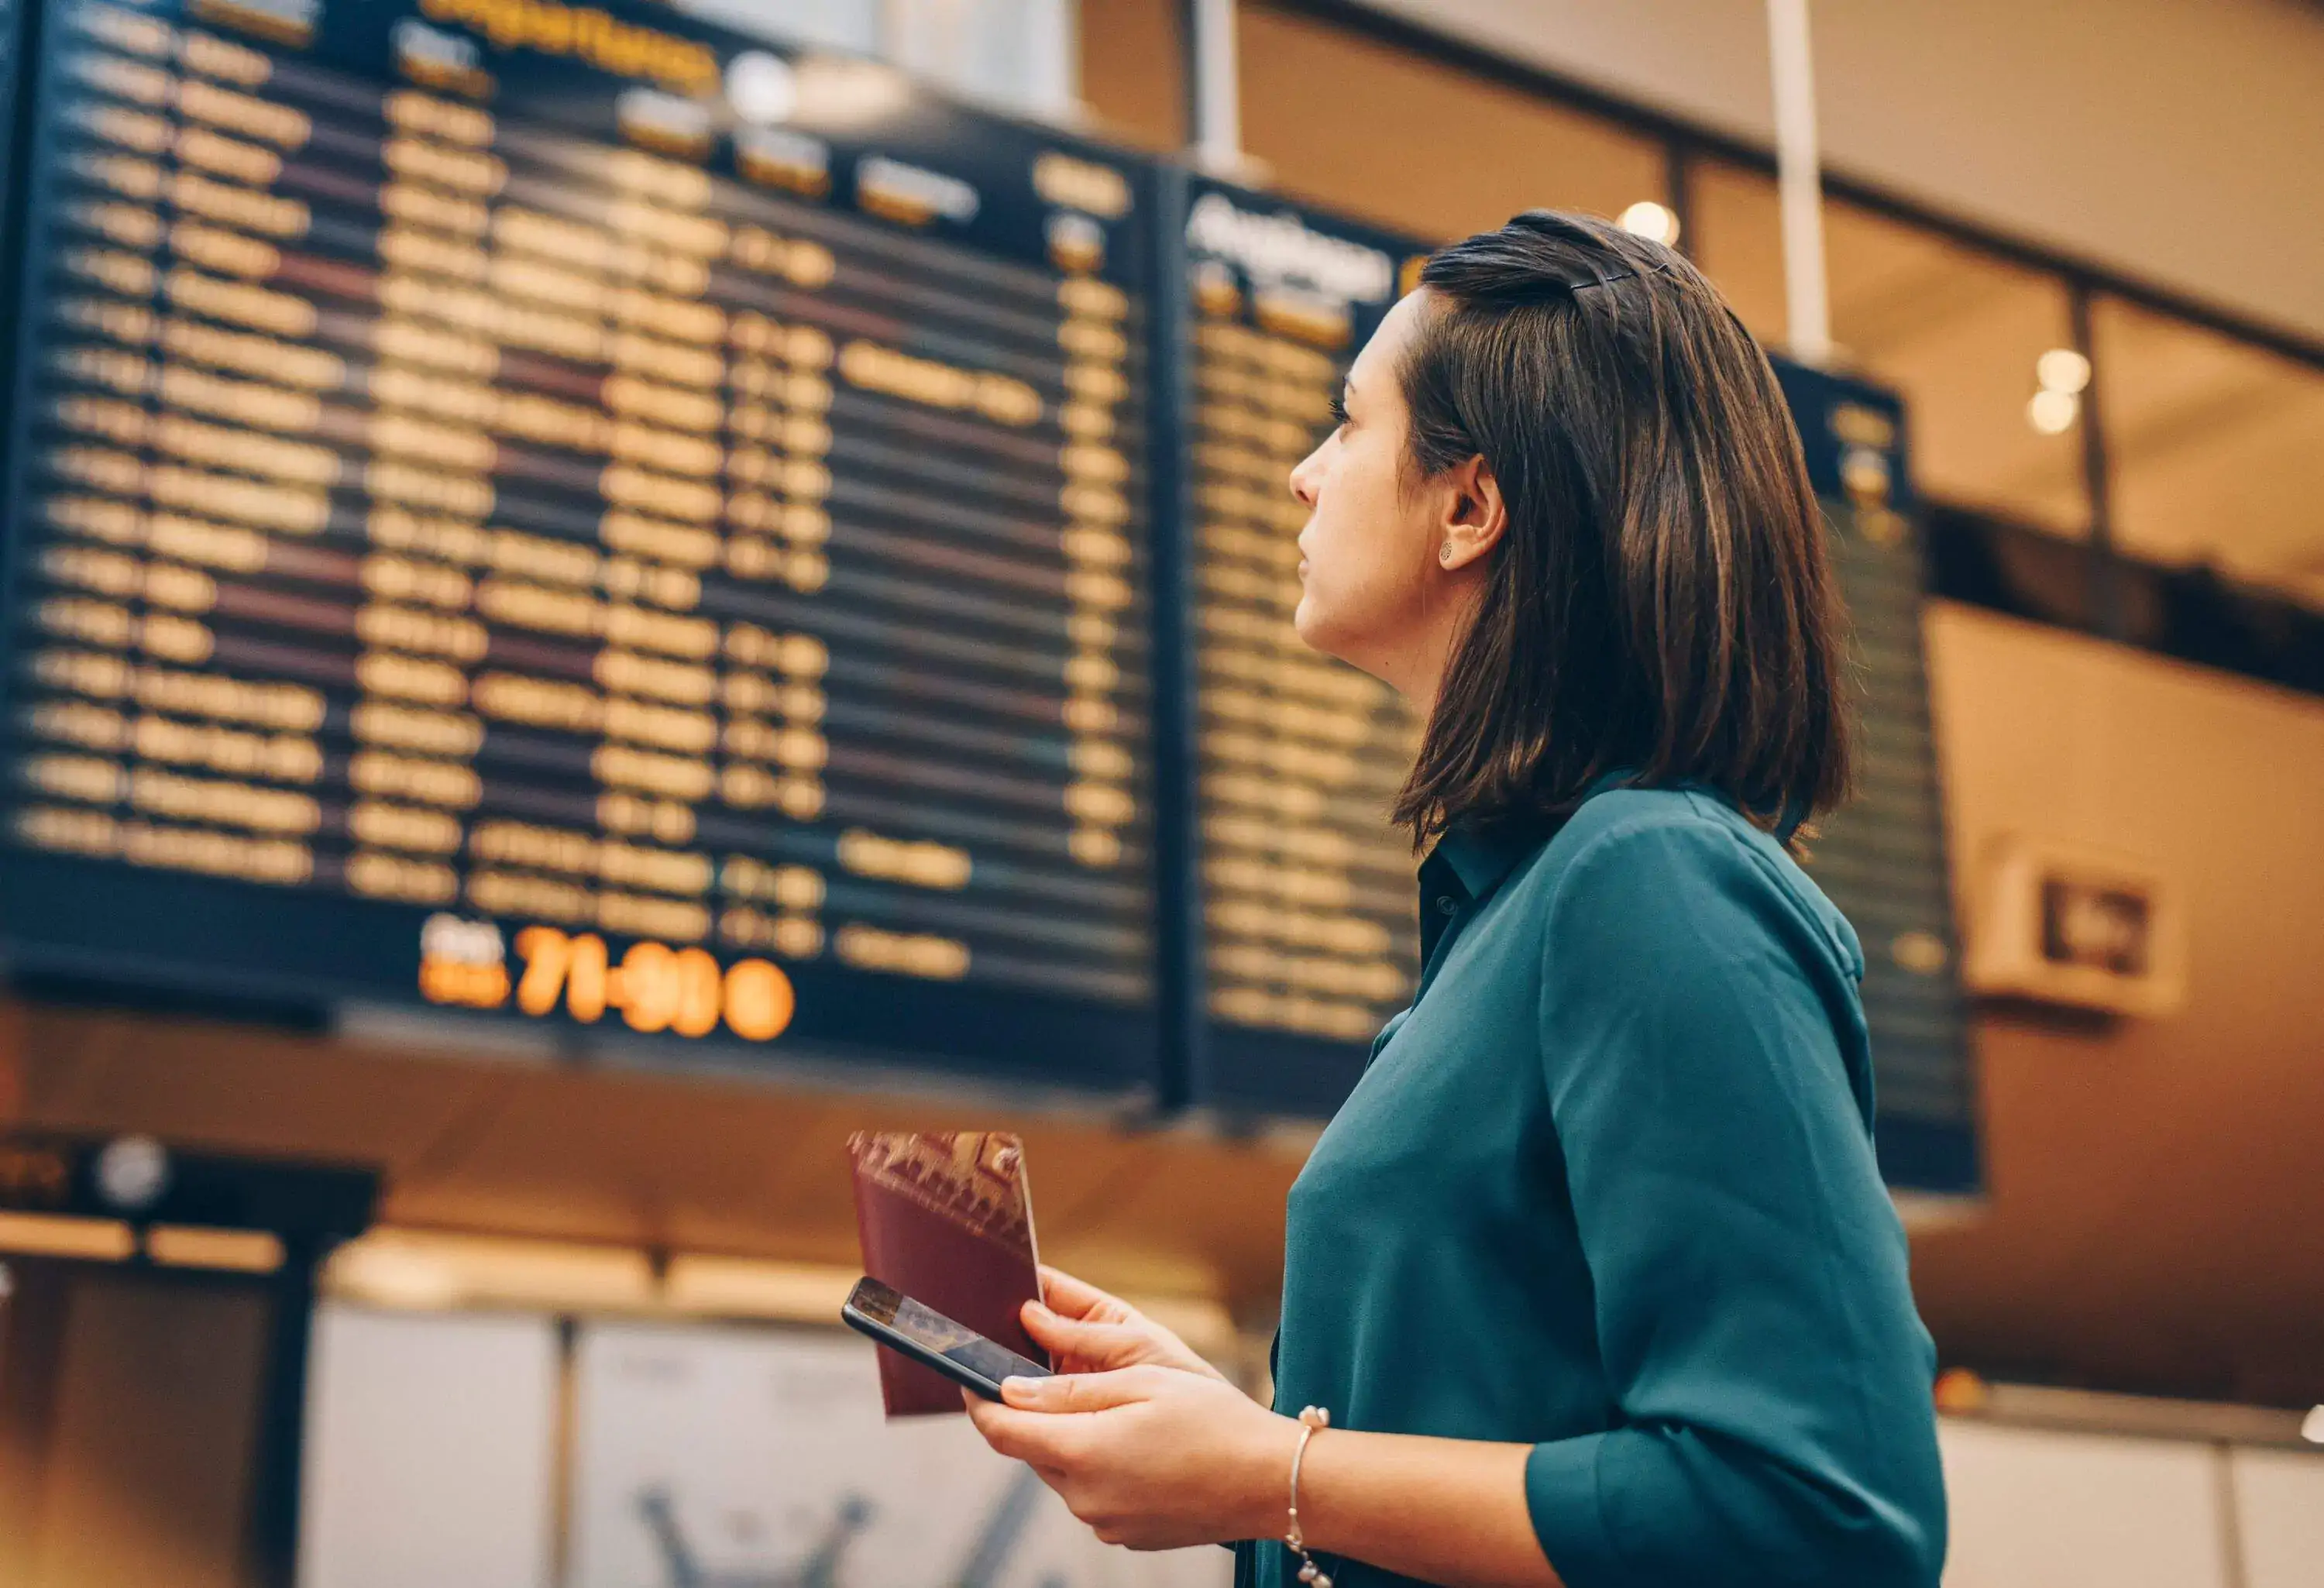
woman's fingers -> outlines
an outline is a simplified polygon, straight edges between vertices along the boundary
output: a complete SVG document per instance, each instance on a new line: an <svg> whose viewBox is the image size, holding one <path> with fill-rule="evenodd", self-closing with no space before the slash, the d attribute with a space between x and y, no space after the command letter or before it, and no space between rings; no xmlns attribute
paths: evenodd
<svg viewBox="0 0 2324 1588"><path fill-rule="evenodd" d="M1060 1316L1037 1304L1028 1304L1023 1313L1023 1322L1035 1341L1055 1355L1067 1355L1111 1366L1129 1365L1150 1353L1153 1343L1144 1331L1115 1323L1084 1321Z"/></svg>
<svg viewBox="0 0 2324 1588"><path fill-rule="evenodd" d="M1080 1318L1066 1317L1036 1303L1027 1303L1021 1318L1032 1338L1047 1351L1061 1371L1102 1371L1147 1363L1180 1368L1211 1376L1220 1376L1213 1367L1171 1332L1137 1314L1115 1317L1095 1315Z"/></svg>
<svg viewBox="0 0 2324 1588"><path fill-rule="evenodd" d="M1074 1320L1062 1316L1038 1301L1028 1301L1020 1308L1020 1320L1035 1342L1054 1353L1065 1349L1067 1343L1084 1325Z"/></svg>
<svg viewBox="0 0 2324 1588"><path fill-rule="evenodd" d="M1125 1316L1131 1310L1117 1297L1061 1270L1043 1264L1039 1270L1042 1282L1042 1301L1053 1311L1067 1318L1083 1319L1095 1313L1101 1316Z"/></svg>
<svg viewBox="0 0 2324 1588"><path fill-rule="evenodd" d="M969 1407L970 1418L991 1447L1000 1454L1028 1463L1047 1476L1061 1473L1084 1453L1084 1426L1081 1419L1054 1416L1049 1408L1028 1409L977 1399Z"/></svg>
<svg viewBox="0 0 2324 1588"><path fill-rule="evenodd" d="M1156 1373L1164 1371L1140 1365L1108 1371L1004 1380L1002 1389L1006 1408L1042 1414L1086 1413L1104 1410L1151 1398Z"/></svg>

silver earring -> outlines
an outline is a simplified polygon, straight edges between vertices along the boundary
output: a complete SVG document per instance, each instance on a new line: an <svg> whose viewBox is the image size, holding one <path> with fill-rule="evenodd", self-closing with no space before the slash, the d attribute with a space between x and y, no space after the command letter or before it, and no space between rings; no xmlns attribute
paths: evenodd
<svg viewBox="0 0 2324 1588"><path fill-rule="evenodd" d="M1440 544L1439 558L1441 563L1449 567L1455 555L1455 547L1448 540Z"/></svg>

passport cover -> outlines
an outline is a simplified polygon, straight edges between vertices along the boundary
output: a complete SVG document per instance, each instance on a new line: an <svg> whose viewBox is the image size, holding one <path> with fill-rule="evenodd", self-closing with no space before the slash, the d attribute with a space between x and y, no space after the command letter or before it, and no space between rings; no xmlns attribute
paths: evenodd
<svg viewBox="0 0 2324 1588"><path fill-rule="evenodd" d="M1020 1305L1039 1296L1037 1251L1020 1139L1011 1132L857 1132L849 1138L856 1218L866 1274L1035 1362L1047 1366L1048 1357L1022 1327ZM961 1389L935 1371L883 1347L877 1352L886 1415L891 1417L963 1412Z"/></svg>

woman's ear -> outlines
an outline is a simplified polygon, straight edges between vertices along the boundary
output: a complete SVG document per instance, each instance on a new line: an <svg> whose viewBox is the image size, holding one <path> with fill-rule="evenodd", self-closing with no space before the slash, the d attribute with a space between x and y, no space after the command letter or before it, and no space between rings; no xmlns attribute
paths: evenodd
<svg viewBox="0 0 2324 1588"><path fill-rule="evenodd" d="M1507 508L1499 483L1488 462L1480 453L1448 469L1441 478L1445 510L1440 525L1437 558L1440 567L1451 572L1471 565L1488 555L1507 531Z"/></svg>

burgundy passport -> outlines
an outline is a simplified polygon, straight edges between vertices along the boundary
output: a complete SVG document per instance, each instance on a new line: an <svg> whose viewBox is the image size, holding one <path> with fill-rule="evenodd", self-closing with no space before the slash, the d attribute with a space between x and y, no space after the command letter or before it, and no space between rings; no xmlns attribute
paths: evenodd
<svg viewBox="0 0 2324 1588"><path fill-rule="evenodd" d="M1039 1296L1037 1251L1020 1140L1011 1132L856 1132L847 1140L853 1168L854 1204L866 1274L1038 1363L1049 1362L1021 1325L1020 1306ZM890 1417L962 1412L962 1391L947 1379L883 1347L877 1352L886 1414Z"/></svg>

